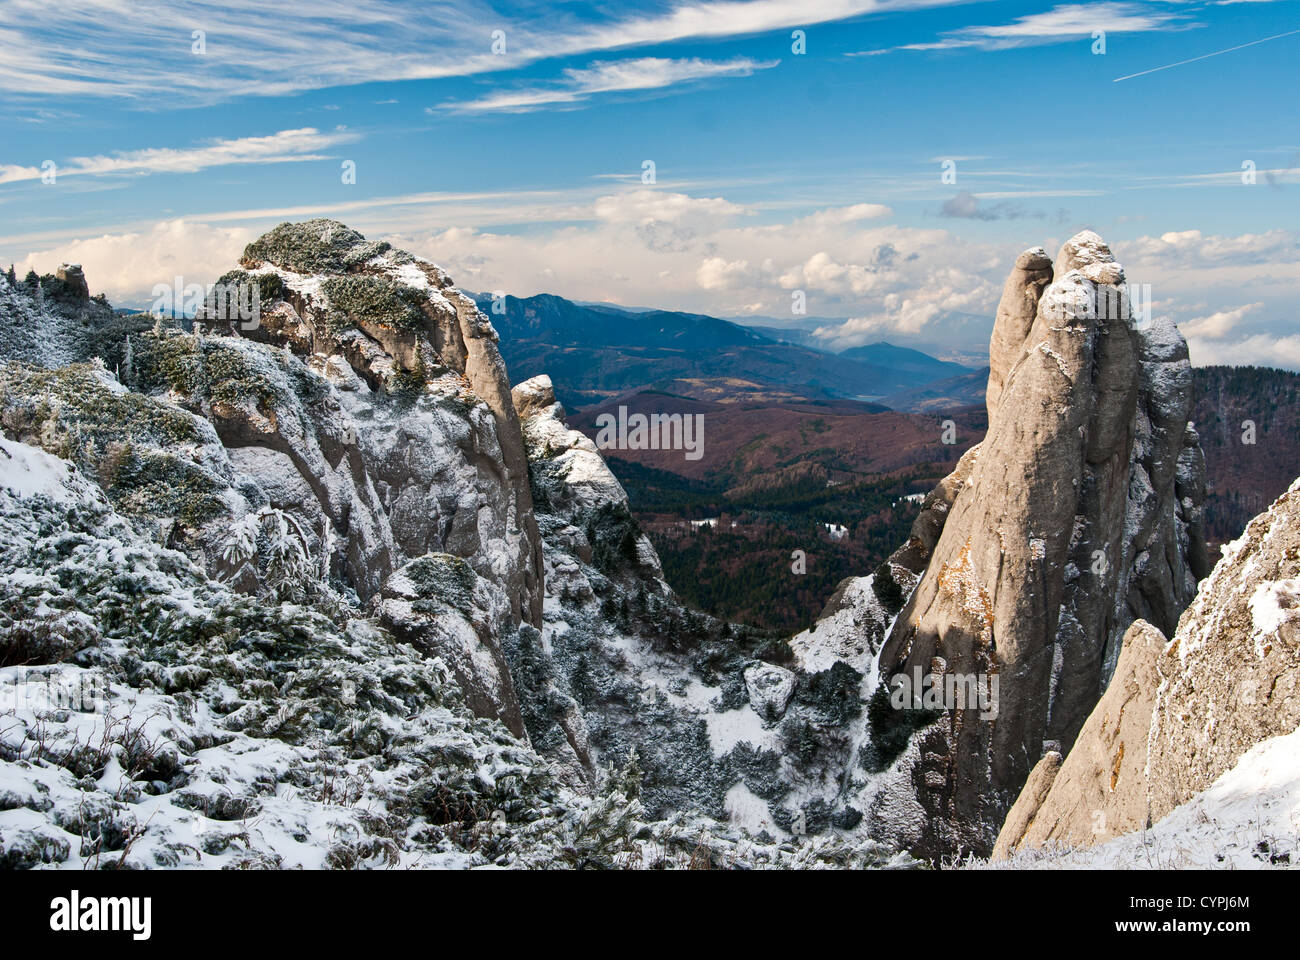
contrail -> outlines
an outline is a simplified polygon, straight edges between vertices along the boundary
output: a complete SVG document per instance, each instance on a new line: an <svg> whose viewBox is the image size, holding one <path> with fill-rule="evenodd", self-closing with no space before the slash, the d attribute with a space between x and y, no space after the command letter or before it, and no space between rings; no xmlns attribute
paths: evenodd
<svg viewBox="0 0 1300 960"><path fill-rule="evenodd" d="M1138 77L1152 73L1191 63L1276 39L1300 33L1300 29L1298 29L1235 46L1189 59L1154 68L1114 79L1113 83Z"/></svg>

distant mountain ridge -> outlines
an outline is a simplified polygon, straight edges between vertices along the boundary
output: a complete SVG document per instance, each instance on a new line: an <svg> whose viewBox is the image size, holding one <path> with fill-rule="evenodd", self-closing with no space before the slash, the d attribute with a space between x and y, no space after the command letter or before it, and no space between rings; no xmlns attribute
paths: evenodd
<svg viewBox="0 0 1300 960"><path fill-rule="evenodd" d="M840 351L839 356L924 377L929 381L972 374L971 368L955 363L938 359L916 349L895 345L884 340Z"/></svg>
<svg viewBox="0 0 1300 960"><path fill-rule="evenodd" d="M663 310L627 309L611 305L578 303L553 294L495 299L489 294L475 294L475 301L500 334L502 353L514 377L520 380L548 372L560 387L560 400L572 409L600 404L635 389L670 389L681 393L680 382L709 381L709 394L716 397L721 382L726 393L745 396L774 390L812 401L840 398L877 400L885 395L920 387L931 381L969 372L967 368L941 361L918 351L882 343L856 348L855 355L839 355L802 345L766 329L758 329L706 315Z"/></svg>

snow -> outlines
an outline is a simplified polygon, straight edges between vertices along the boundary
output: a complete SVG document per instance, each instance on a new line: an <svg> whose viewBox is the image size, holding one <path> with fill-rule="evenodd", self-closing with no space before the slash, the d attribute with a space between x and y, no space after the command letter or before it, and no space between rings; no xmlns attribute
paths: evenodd
<svg viewBox="0 0 1300 960"><path fill-rule="evenodd" d="M874 661L891 619L876 597L873 589L874 575L854 579L845 590L844 602L831 616L818 621L812 629L800 633L789 641L799 668L809 673L815 673L831 668L836 661L842 661L862 673L873 675Z"/></svg>
<svg viewBox="0 0 1300 960"><path fill-rule="evenodd" d="M19 497L43 496L64 503L73 503L89 494L76 492L71 466L68 462L52 456L32 446L0 437L0 486Z"/></svg>
<svg viewBox="0 0 1300 960"><path fill-rule="evenodd" d="M1024 852L1006 863L1011 868L1159 869L1258 869L1273 866L1300 866L1300 729L1288 735L1275 737L1256 745L1207 789L1179 807L1149 829L1125 835L1091 848L1072 851Z"/></svg>
<svg viewBox="0 0 1300 960"><path fill-rule="evenodd" d="M730 822L734 825L755 833L765 830L774 835L781 831L774 824L766 802L751 792L743 782L738 782L728 790L725 797L724 806Z"/></svg>
<svg viewBox="0 0 1300 960"><path fill-rule="evenodd" d="M723 757L741 743L748 743L757 749L777 749L778 741L776 732L765 728L764 722L751 705L747 705L730 711L709 713L705 715L711 744L715 757Z"/></svg>
<svg viewBox="0 0 1300 960"><path fill-rule="evenodd" d="M1267 654L1266 643L1268 639L1277 637L1280 627L1290 619L1300 618L1300 578L1259 583L1248 601L1255 633L1255 647L1257 655L1261 658Z"/></svg>

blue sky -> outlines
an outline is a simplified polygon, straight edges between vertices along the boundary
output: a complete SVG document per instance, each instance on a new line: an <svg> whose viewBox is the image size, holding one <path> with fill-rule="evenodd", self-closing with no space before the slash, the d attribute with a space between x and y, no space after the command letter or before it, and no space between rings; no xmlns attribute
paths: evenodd
<svg viewBox="0 0 1300 960"><path fill-rule="evenodd" d="M392 2L168 3L90 0L51 19L37 0L7 0L0 13L0 259L47 271L63 259L83 262L92 286L123 303L145 303L155 282L215 280L249 239L282 220L328 215L442 262L462 286L791 320L791 292L805 291L809 315L845 321L821 325L830 345L889 338L959 355L981 350L1009 261L1027 245L1056 246L1079 228L1096 229L1192 341L1195 361L1274 363L1300 369L1300 138L1296 67L1300 54L1300 2L1116 2L1065 4L760 0L748 3L409 4ZM343 162L355 163L355 183L343 183ZM654 183L643 183L643 163L654 161ZM955 182L943 182L943 161L954 164Z"/></svg>

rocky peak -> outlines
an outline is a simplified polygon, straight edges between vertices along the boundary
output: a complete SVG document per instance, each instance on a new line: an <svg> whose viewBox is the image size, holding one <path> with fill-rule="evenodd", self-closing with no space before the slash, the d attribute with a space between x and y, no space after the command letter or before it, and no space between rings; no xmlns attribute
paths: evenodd
<svg viewBox="0 0 1300 960"><path fill-rule="evenodd" d="M329 365L329 357L340 358L371 388L384 392L423 389L438 378L459 380L491 410L500 457L496 469L511 491L504 522L517 539L521 555L510 566L517 572L509 578L508 589L515 614L540 624L542 595L540 538L535 518L518 415L511 400L508 377L491 323L437 265L380 241L371 241L338 221L317 219L298 223L284 223L248 245L240 259L241 269L224 274L218 284L255 283L259 290L260 316L255 324L215 321L218 329L287 348L340 377L345 372ZM199 323L214 323L213 317L201 313Z"/></svg>
<svg viewBox="0 0 1300 960"><path fill-rule="evenodd" d="M62 284L70 297L80 300L88 300L90 296L89 287L80 264L73 264L63 263L56 269L55 276Z"/></svg>
<svg viewBox="0 0 1300 960"><path fill-rule="evenodd" d="M953 709L920 732L914 784L924 815L912 847L931 857L989 850L1004 816L1047 743L1067 750L1110 677L1125 629L1140 615L1171 631L1205 569L1198 514L1204 495L1204 467L1188 423L1190 370L1183 341L1171 325L1136 323L1125 296L1123 270L1098 235L1085 231L1065 243L1052 266L1041 247L1025 251L1015 263L999 306L990 345L989 430L983 443L971 454L918 584L890 632L880 656L881 677L921 671L999 678L997 718L981 718L979 709Z"/></svg>

